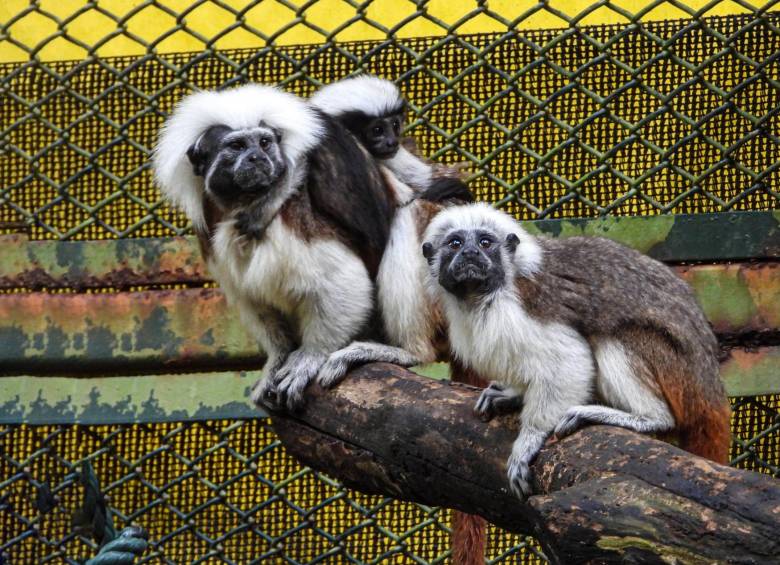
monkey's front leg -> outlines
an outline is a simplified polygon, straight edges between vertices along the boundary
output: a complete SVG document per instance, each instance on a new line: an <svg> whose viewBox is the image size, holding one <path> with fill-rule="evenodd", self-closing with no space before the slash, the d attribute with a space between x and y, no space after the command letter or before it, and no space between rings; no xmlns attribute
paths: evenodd
<svg viewBox="0 0 780 565"><path fill-rule="evenodd" d="M511 388L494 381L488 387L483 390L475 406L474 411L481 420L486 422L498 415L506 414L518 411L522 408L523 402L523 395Z"/></svg>
<svg viewBox="0 0 780 565"><path fill-rule="evenodd" d="M272 391L278 382L278 374L292 352L294 345L288 325L282 314L273 308L262 305L252 304L247 301L236 301L241 319L244 325L258 341L267 356L267 360L262 378L255 383L251 391L251 399L256 406L264 406L273 404L275 395Z"/></svg>
<svg viewBox="0 0 780 565"><path fill-rule="evenodd" d="M520 415L521 427L517 438L513 444L512 451L507 464L507 474L512 492L523 500L532 493L530 465L557 424L570 406L588 398L589 392L589 374L587 370L569 375L568 380L559 378L551 370L547 374L537 375L529 382L524 394L523 407Z"/></svg>

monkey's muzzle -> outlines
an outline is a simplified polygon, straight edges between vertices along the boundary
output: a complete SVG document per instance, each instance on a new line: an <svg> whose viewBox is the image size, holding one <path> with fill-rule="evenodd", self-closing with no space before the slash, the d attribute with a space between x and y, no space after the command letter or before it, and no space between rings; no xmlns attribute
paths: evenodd
<svg viewBox="0 0 780 565"><path fill-rule="evenodd" d="M255 160L244 159L239 165L234 168L233 175L234 181L242 190L249 191L260 191L269 187L283 174L284 170L283 164L276 165L267 159Z"/></svg>
<svg viewBox="0 0 780 565"><path fill-rule="evenodd" d="M462 257L452 261L449 271L454 282L459 283L473 282L478 283L485 281L489 277L490 263L481 257L472 258Z"/></svg>

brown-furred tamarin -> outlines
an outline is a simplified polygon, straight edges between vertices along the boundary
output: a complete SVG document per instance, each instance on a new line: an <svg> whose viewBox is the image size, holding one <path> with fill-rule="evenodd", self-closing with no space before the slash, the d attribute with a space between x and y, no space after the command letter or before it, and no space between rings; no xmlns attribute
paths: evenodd
<svg viewBox="0 0 780 565"><path fill-rule="evenodd" d="M487 414L499 403L522 398L521 427L508 462L509 486L520 498L532 494L530 464L551 432L562 438L585 424L616 425L644 433L673 433L684 450L720 463L727 463L730 443L730 407L719 373L717 341L690 287L664 264L613 241L595 237L555 239L529 236L510 215L481 204L449 208L436 216L426 230L423 252L430 265L430 291L441 302L453 353L460 362L495 381L481 396L475 410Z"/></svg>

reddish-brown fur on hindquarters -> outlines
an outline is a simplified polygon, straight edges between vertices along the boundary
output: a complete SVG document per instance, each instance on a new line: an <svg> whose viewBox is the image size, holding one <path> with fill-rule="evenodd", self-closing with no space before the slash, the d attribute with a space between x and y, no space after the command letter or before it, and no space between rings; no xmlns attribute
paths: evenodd
<svg viewBox="0 0 780 565"><path fill-rule="evenodd" d="M684 344L659 329L647 326L627 326L623 332L623 343L631 354L633 367L639 377L665 398L675 420L673 434L677 436L677 443L682 449L722 464L727 464L731 439L730 426L730 407L718 376L719 368L715 352L716 343L713 336L705 335L696 340Z"/></svg>
<svg viewBox="0 0 780 565"><path fill-rule="evenodd" d="M452 519L452 534L451 538L453 565L483 565L487 533L487 523L481 516L468 514L453 510ZM489 384L472 370L465 367L453 359L450 364L450 377L453 382L458 382L484 388Z"/></svg>

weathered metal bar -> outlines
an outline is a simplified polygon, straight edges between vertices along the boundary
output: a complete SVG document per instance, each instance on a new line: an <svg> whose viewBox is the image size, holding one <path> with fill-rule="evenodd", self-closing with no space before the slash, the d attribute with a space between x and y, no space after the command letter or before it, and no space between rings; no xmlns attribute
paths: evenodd
<svg viewBox="0 0 780 565"><path fill-rule="evenodd" d="M580 235L602 236L620 242L665 262L742 260L753 259L768 259L780 257L780 211L768 212L733 212L709 214L638 216L625 217L611 216L593 219L541 220L523 224L531 231L557 237Z"/></svg>
<svg viewBox="0 0 780 565"><path fill-rule="evenodd" d="M86 424L176 421L199 421L212 419L265 417L266 413L254 407L248 399L249 389L262 374L260 370L144 375L128 377L99 375L89 378L54 376L0 376L0 424ZM767 347L749 351L734 349L720 367L729 395L733 397L780 393L780 379L777 375L780 367L780 347ZM443 362L411 369L417 374L439 380L448 378L448 367Z"/></svg>
<svg viewBox="0 0 780 565"><path fill-rule="evenodd" d="M0 377L0 424L105 424L174 421L198 421L214 419L265 417L266 413L255 407L248 398L249 389L261 375L261 371L228 371L216 373L138 375L122 377L110 376L98 376L90 379L57 376L39 377L30 376Z"/></svg>
<svg viewBox="0 0 780 565"><path fill-rule="evenodd" d="M35 290L46 288L73 288L78 289L108 287L124 289L129 287L159 284L201 284L210 280L202 262L196 241L191 237L82 241L30 241L23 235L0 235L0 288L25 288ZM775 258L780 257L780 212L736 212L732 213L630 217L612 216L592 219L546 220L523 222L528 231L556 237L579 235L597 235L614 239L666 262L711 261Z"/></svg>
<svg viewBox="0 0 780 565"><path fill-rule="evenodd" d="M129 287L165 284L194 284L201 285L209 280L196 240L192 237L184 237L82 241L29 241L25 235L0 235L0 288L22 288L36 290L47 288L67 288L71 289L106 288L125 289Z"/></svg>
<svg viewBox="0 0 780 565"><path fill-rule="evenodd" d="M0 295L0 373L10 374L47 373L73 373L81 375L87 372L104 371L130 373L145 370L166 370L174 367L202 370L212 367L258 368L264 359L258 347L227 307L224 296L218 289L187 289L183 290L82 294L29 293Z"/></svg>
<svg viewBox="0 0 780 565"><path fill-rule="evenodd" d="M163 370L171 365L206 370L210 367L227 367L253 368L262 359L257 346L244 330L234 312L230 311L219 289L183 289L179 290L79 294L22 293L0 294L0 373L12 374L74 372L115 370L125 372L140 372L141 367ZM709 318L721 334L728 337L748 333L752 336L778 332L780 320L780 264L764 263L678 267L680 274L691 283Z"/></svg>

